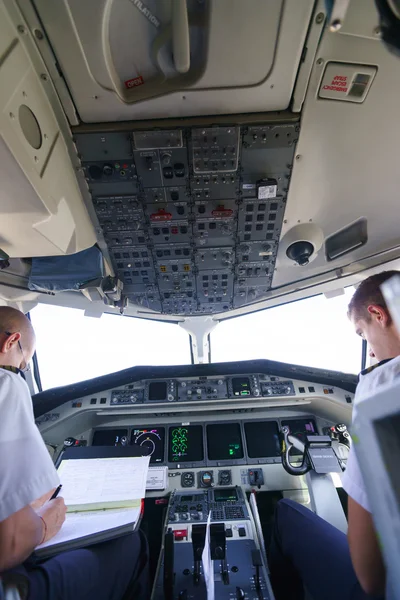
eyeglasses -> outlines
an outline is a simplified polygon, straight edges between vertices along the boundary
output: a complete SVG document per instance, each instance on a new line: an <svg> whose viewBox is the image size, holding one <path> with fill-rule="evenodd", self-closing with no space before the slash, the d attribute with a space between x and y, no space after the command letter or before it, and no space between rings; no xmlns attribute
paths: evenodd
<svg viewBox="0 0 400 600"><path fill-rule="evenodd" d="M25 373L30 371L30 366L25 357L25 355L19 339L18 341L18 346L22 355L25 366L21 368L21 371ZM13 332L5 331L3 332L8 336L10 336L17 332Z"/></svg>

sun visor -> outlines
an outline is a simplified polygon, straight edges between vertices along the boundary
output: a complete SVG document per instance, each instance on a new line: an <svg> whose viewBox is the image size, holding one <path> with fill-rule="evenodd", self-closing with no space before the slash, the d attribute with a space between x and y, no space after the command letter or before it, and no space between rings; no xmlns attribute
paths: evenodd
<svg viewBox="0 0 400 600"><path fill-rule="evenodd" d="M32 259L32 267L28 285L29 289L35 291L49 291L54 292L73 291L77 291L82 289L90 283L100 281L104 276L103 258L99 249L95 246L86 250L71 255L36 258Z"/></svg>

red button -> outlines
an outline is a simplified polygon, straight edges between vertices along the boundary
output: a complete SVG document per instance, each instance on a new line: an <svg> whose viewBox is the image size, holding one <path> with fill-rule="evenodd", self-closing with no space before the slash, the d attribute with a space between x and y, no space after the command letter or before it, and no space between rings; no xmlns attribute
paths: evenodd
<svg viewBox="0 0 400 600"><path fill-rule="evenodd" d="M180 530L174 530L174 537L175 541L180 541L184 539L187 539L188 531L187 529L182 529Z"/></svg>

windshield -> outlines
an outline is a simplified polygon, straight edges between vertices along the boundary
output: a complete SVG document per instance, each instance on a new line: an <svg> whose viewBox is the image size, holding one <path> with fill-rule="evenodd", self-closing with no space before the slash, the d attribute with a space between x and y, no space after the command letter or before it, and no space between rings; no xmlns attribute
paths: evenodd
<svg viewBox="0 0 400 600"><path fill-rule="evenodd" d="M175 324L109 314L104 314L99 318L85 316L84 311L70 308L39 304L30 313L37 339L37 356L43 390L84 380L103 375L138 365L174 365L191 364L190 339L187 333Z"/></svg>
<svg viewBox="0 0 400 600"><path fill-rule="evenodd" d="M85 316L83 310L40 304L31 311L31 319L37 335L37 355L42 387L46 389L76 382L139 365L174 365L191 364L190 339L188 333L176 324L108 314L104 314L99 318ZM344 295L329 299L321 295L220 322L210 335L212 362L221 362L257 359L266 359L357 374L361 370L362 339L355 334L347 317L347 306L354 290L346 289Z"/></svg>
<svg viewBox="0 0 400 600"><path fill-rule="evenodd" d="M224 321L213 330L210 337L212 362L235 361L257 359L261 358L307 366L353 373L357 373L361 370L362 340L355 333L347 317L347 306L354 292L354 288L347 288L343 295L328 299L321 295Z"/></svg>

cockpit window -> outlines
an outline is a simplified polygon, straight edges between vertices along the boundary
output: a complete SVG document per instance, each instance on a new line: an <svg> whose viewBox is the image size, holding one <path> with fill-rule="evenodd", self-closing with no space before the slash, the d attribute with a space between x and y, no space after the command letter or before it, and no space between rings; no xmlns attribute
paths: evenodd
<svg viewBox="0 0 400 600"><path fill-rule="evenodd" d="M212 362L248 360L261 358L280 361L318 368L323 368L357 374L361 370L362 351L362 340L355 333L347 317L347 307L355 288L346 288L344 295L328 299L321 295L221 322L211 333L211 350Z"/></svg>
<svg viewBox="0 0 400 600"><path fill-rule="evenodd" d="M43 390L88 379L138 365L172 365L191 364L190 341L189 334L175 324L107 314L103 314L100 318L86 317L83 310L40 304L29 312L37 337L37 354Z"/></svg>

